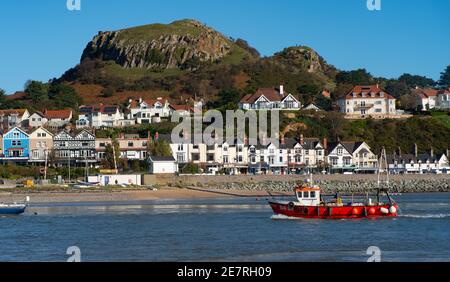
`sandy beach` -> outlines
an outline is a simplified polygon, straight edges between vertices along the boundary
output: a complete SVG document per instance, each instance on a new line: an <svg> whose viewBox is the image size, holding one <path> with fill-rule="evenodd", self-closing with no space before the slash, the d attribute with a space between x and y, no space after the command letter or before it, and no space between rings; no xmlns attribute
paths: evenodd
<svg viewBox="0 0 450 282"><path fill-rule="evenodd" d="M162 188L155 191L139 189L135 190L119 190L115 191L111 189L108 191L68 191L62 192L40 191L35 191L28 193L24 191L19 193L15 192L4 192L0 191L0 202L4 202L23 201L29 195L32 203L58 203L81 202L111 202L155 200L186 199L217 198L242 197L253 197L257 198L269 196L267 193L262 193L258 191L247 191L221 190L209 191L202 189L170 188ZM285 193L275 193L278 195L285 195Z"/></svg>

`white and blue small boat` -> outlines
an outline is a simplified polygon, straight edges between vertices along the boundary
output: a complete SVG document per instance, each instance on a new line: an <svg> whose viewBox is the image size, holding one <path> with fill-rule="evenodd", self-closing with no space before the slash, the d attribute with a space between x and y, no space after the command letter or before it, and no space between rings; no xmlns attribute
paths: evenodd
<svg viewBox="0 0 450 282"><path fill-rule="evenodd" d="M30 198L27 196L25 202L23 203L15 203L17 202L11 203L0 203L0 215L7 215L22 214L26 209L28 206Z"/></svg>

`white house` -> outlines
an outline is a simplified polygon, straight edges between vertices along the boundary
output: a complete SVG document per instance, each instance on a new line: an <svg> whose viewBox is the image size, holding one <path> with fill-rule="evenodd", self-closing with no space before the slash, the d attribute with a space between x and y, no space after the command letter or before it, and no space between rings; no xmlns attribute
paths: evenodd
<svg viewBox="0 0 450 282"><path fill-rule="evenodd" d="M152 174L173 174L178 172L178 166L175 160L172 156L168 157L162 157L150 156L148 157L149 169L149 173Z"/></svg>
<svg viewBox="0 0 450 282"><path fill-rule="evenodd" d="M390 118L395 117L396 111L395 98L390 95L379 88L378 85L372 85L370 86L356 86L346 95L337 101L341 112L345 114L347 118L366 118L370 117L377 118Z"/></svg>
<svg viewBox="0 0 450 282"><path fill-rule="evenodd" d="M37 112L35 112L30 116L28 120L29 120L28 125L32 128L36 128L40 127L44 125L48 122L48 120L43 113Z"/></svg>
<svg viewBox="0 0 450 282"><path fill-rule="evenodd" d="M364 142L333 142L329 144L328 155L327 154L328 161L331 171L338 171L342 172L347 171L354 171L357 166L354 156L363 146ZM367 144L364 149L367 150Z"/></svg>
<svg viewBox="0 0 450 282"><path fill-rule="evenodd" d="M270 110L298 110L301 108L301 104L292 94L284 92L284 86L280 84L279 88L262 88L258 89L255 93L246 95L240 100L239 105L240 109L247 110L259 110L263 109Z"/></svg>
<svg viewBox="0 0 450 282"><path fill-rule="evenodd" d="M442 110L450 110L450 88L446 90L442 90L438 91L437 95L436 104L436 108Z"/></svg>
<svg viewBox="0 0 450 282"><path fill-rule="evenodd" d="M432 89L424 89L416 87L416 88L411 91L415 95L416 99L416 107L420 107L422 111L433 109L436 107L436 103L438 90Z"/></svg>
<svg viewBox="0 0 450 282"><path fill-rule="evenodd" d="M317 106L314 104L310 104L302 108L302 110L307 110L320 111L321 109Z"/></svg>
<svg viewBox="0 0 450 282"><path fill-rule="evenodd" d="M128 108L130 112L128 119L132 119L136 120L136 124L140 124L157 123L161 121L161 118L168 118L170 115L172 110L167 100L163 101L162 97L155 100L143 100L141 97L137 100L130 99L129 102Z"/></svg>
<svg viewBox="0 0 450 282"><path fill-rule="evenodd" d="M417 145L415 144L413 149L413 153L402 153L400 149L399 149L391 155L387 155L388 166L390 172L395 174L402 173L439 173L445 171L450 171L450 168L448 156L444 153L440 154L434 154L432 147L428 153L419 154Z"/></svg>
<svg viewBox="0 0 450 282"><path fill-rule="evenodd" d="M79 107L79 117L75 124L77 128L91 127L95 128L108 127L113 127L120 126L124 116L121 112L119 107L114 105L108 105L98 104L100 105L82 106Z"/></svg>
<svg viewBox="0 0 450 282"><path fill-rule="evenodd" d="M30 115L27 109L9 109L7 110L0 110L0 129L4 132L6 132L11 129L17 126L18 127L22 127L27 126L28 119Z"/></svg>

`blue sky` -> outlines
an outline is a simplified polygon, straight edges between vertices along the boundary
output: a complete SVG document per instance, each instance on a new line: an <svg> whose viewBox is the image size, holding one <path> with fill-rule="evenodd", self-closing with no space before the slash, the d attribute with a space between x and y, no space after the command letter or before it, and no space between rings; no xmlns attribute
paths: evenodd
<svg viewBox="0 0 450 282"><path fill-rule="evenodd" d="M67 11L66 0L11 0L2 2L0 8L0 59L0 87L11 93L22 88L27 79L46 81L51 78L58 77L66 70L78 63L82 52L88 41L100 30L111 30L157 22L168 23L176 19L191 18L197 19L229 36L245 39L264 55L271 55L287 46L306 45L315 49L330 63L343 70L366 68L375 76L396 77L405 72L423 75L438 79L440 73L450 62L450 1L436 0L381 0L381 11L368 11L365 0L207 0L109 0L81 0L81 11Z"/></svg>

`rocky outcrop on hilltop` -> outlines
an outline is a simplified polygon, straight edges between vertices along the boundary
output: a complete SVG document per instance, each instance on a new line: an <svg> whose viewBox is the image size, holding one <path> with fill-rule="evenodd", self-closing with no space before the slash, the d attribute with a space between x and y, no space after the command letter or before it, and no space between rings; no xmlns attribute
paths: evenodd
<svg viewBox="0 0 450 282"><path fill-rule="evenodd" d="M306 71L312 73L324 73L328 71L333 67L327 64L323 58L313 49L305 46L295 46L286 48L280 52L276 53L273 57L277 60L282 62L295 68L299 70Z"/></svg>
<svg viewBox="0 0 450 282"><path fill-rule="evenodd" d="M221 59L230 54L234 43L215 30L195 20L184 20L165 25L157 24L116 31L112 31L100 32L89 42L82 55L81 61L88 59L100 59L104 61L112 61L126 68L155 68L166 69L170 68L189 69L194 69L203 63L213 62Z"/></svg>

